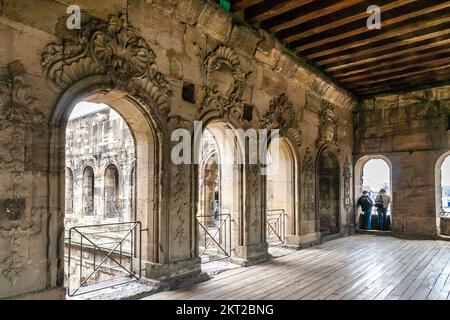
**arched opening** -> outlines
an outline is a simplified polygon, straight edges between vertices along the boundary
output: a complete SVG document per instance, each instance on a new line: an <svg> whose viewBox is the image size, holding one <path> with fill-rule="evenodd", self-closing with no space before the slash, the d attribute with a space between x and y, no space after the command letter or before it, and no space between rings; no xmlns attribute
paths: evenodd
<svg viewBox="0 0 450 320"><path fill-rule="evenodd" d="M60 145L64 145L64 153L60 157L73 171L73 202L74 214L65 217L65 258L64 279L70 295L84 293L86 286L92 284L96 287L100 283L105 286L118 283L117 279L130 280L130 276L140 274L140 261L157 262L162 258L158 246L159 201L155 201L158 193L159 177L157 169L160 165L155 125L143 107L130 96L117 95L112 92L107 93L102 91L92 95L76 97L63 97L55 111L55 121L59 121L61 133ZM70 197L66 189L63 193L66 207L70 205L69 201Z"/></svg>
<svg viewBox="0 0 450 320"><path fill-rule="evenodd" d="M71 214L73 213L74 193L74 183L73 172L71 168L67 167L66 169L65 180L65 193L66 197L65 206L65 214Z"/></svg>
<svg viewBox="0 0 450 320"><path fill-rule="evenodd" d="M95 215L95 176L93 168L90 166L86 166L83 173L82 188L82 201L83 215L88 216Z"/></svg>
<svg viewBox="0 0 450 320"><path fill-rule="evenodd" d="M119 186L119 173L117 167L113 164L111 164L106 167L104 182L104 190L105 212L105 216L110 218L121 217L122 210L120 202L120 191L124 186Z"/></svg>
<svg viewBox="0 0 450 320"><path fill-rule="evenodd" d="M241 154L236 138L233 133L231 126L222 122L212 122L204 128L200 144L199 152L198 205L197 221L198 225L198 251L203 263L230 257L234 249L239 244L239 225L241 209L242 168L239 161Z"/></svg>
<svg viewBox="0 0 450 320"><path fill-rule="evenodd" d="M269 244L273 245L285 243L287 235L295 235L296 222L295 205L297 201L296 196L297 195L295 174L296 176L295 156L289 143L286 139L282 138L271 142L268 149L267 161L268 165L267 170L266 203L266 240Z"/></svg>
<svg viewBox="0 0 450 320"><path fill-rule="evenodd" d="M392 166L390 161L387 157L380 155L371 155L360 158L355 165L355 200L357 201L361 196L363 191L367 191L369 196L375 205L377 199L379 199L380 192L383 188L390 200L386 212L386 220L381 224L378 223L379 219L379 214L376 206L373 205L370 222L370 230L390 230L392 225L393 219L392 211L393 206L392 199ZM361 211L361 208L357 206L356 222L355 222L359 229L363 229L364 217Z"/></svg>
<svg viewBox="0 0 450 320"><path fill-rule="evenodd" d="M439 236L440 235L446 236L450 236L450 152L447 152L439 158L436 164L436 223Z"/></svg>
<svg viewBox="0 0 450 320"><path fill-rule="evenodd" d="M334 153L326 147L319 154L317 165L317 204L318 222L317 230L324 236L331 234L339 233L340 229L340 168L338 160Z"/></svg>

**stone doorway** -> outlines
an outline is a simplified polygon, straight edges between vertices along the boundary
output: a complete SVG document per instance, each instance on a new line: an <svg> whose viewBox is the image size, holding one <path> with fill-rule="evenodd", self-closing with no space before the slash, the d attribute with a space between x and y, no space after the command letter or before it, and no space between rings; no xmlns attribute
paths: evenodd
<svg viewBox="0 0 450 320"><path fill-rule="evenodd" d="M317 194L318 230L321 232L322 236L339 233L340 229L340 169L338 160L334 153L326 147L319 155L317 170Z"/></svg>
<svg viewBox="0 0 450 320"><path fill-rule="evenodd" d="M66 173L65 188L66 192L65 197L65 270L64 279L69 295L89 291L88 286L103 288L97 284L102 282L106 285L110 282L117 284L129 278L130 274L124 274L124 267L131 269L133 257L136 253L133 242L140 236L135 229L128 234L130 224L135 221L134 205L135 199L134 189L135 181L134 169L136 155L134 140L130 129L123 118L113 109L106 104L83 101L75 105L67 121L65 133L65 169ZM112 250L113 254L108 257L108 252ZM119 241L119 246L113 249Z"/></svg>
<svg viewBox="0 0 450 320"><path fill-rule="evenodd" d="M356 202L364 190L368 191L370 196L374 203L381 189L385 189L391 200L387 213L386 225L385 226L387 230L391 229L393 221L393 204L392 200L393 196L392 179L392 166L390 160L386 157L382 155L371 155L360 158L357 162L355 168L355 200ZM372 210L371 230L377 230L378 214L375 205ZM356 208L357 212L356 213L355 222L358 228L362 230L363 217L360 208Z"/></svg>
<svg viewBox="0 0 450 320"><path fill-rule="evenodd" d="M438 159L436 166L436 215L437 219L436 219L438 234L445 237L450 237L450 152L447 152Z"/></svg>
<svg viewBox="0 0 450 320"><path fill-rule="evenodd" d="M295 205L297 202L297 188L295 176L296 172L295 157L290 144L286 139L282 138L271 143L268 149L268 159L266 197L266 240L269 245L279 245L285 243L287 235L294 235L296 231L295 228Z"/></svg>
<svg viewBox="0 0 450 320"><path fill-rule="evenodd" d="M241 211L241 191L242 171L239 163L240 151L230 126L222 122L212 122L205 127L201 138L199 154L198 203L197 221L198 230L197 234L198 250L202 263L208 263L220 260L228 261L237 245L237 240L239 221L239 215Z"/></svg>

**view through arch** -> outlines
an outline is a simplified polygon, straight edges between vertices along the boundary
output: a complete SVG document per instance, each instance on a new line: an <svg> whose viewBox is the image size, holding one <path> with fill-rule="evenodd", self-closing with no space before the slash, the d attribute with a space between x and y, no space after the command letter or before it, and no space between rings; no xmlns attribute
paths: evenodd
<svg viewBox="0 0 450 320"><path fill-rule="evenodd" d="M295 209L297 190L296 192L295 165L294 155L290 144L284 139L277 139L276 143L272 143L269 145L267 157L268 168L267 172L266 203L266 241L271 245L284 244L286 241L286 236L295 234Z"/></svg>
<svg viewBox="0 0 450 320"><path fill-rule="evenodd" d="M356 188L359 193L356 198L357 200L363 191L367 191L369 196L375 204L377 198L380 194L380 190L385 190L391 201L387 209L385 224L383 230L391 230L392 220L392 177L390 162L386 159L380 156L372 156L361 159L360 161L361 167L359 176L361 180L356 183L360 186ZM379 215L376 206L372 206L371 229L374 230L379 229L378 220ZM362 216L359 217L359 227L362 228ZM358 164L357 169L358 171Z"/></svg>
<svg viewBox="0 0 450 320"><path fill-rule="evenodd" d="M122 117L113 109L105 104L82 101L75 106L67 121L65 133L65 163L66 169L65 192L65 202L66 212L70 212L65 218L65 281L70 290L107 280L123 273L121 265L132 264L133 238L125 237L118 247L114 248L116 242L121 240L126 232L126 223L135 220L134 207L134 179L135 143L130 129ZM111 259L105 258L112 249ZM69 294L83 291L69 290ZM99 267L103 259L107 260Z"/></svg>
<svg viewBox="0 0 450 320"><path fill-rule="evenodd" d="M206 126L202 134L199 153L200 157L198 184L197 239L198 245L198 253L203 263L230 258L234 249L238 245L239 223L239 215L241 211L241 204L240 199L241 195L240 186L242 172L238 161L239 153L239 148L235 139L229 136L232 131L228 125L222 122L212 122Z"/></svg>

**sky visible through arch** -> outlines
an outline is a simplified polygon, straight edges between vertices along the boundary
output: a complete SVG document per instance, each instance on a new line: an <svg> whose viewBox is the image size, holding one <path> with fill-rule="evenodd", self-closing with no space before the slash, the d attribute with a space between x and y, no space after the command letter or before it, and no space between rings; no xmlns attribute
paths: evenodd
<svg viewBox="0 0 450 320"><path fill-rule="evenodd" d="M371 189L367 191L378 192L382 188L388 187L388 192L390 193L389 187L390 181L390 176L389 167L385 161L380 159L372 159L367 162L364 166L363 177L363 187L365 188L369 187Z"/></svg>
<svg viewBox="0 0 450 320"><path fill-rule="evenodd" d="M75 106L69 117L69 120L73 120L73 119L81 117L87 114L94 113L98 111L107 108L111 108L107 105L102 103L95 103L84 101L82 101L75 105Z"/></svg>

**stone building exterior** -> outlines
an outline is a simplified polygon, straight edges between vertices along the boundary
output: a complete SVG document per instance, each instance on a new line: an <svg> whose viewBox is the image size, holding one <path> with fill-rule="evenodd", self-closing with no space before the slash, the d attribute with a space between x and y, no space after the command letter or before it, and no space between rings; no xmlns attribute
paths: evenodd
<svg viewBox="0 0 450 320"><path fill-rule="evenodd" d="M393 177L392 233L402 237L436 238L440 230L436 165L450 150L448 131L450 87L443 87L361 101L285 49L267 33L236 22L230 15L211 1L191 0L143 0L77 1L83 10L81 30L68 30L65 25L66 9L73 1L39 0L39 6L29 11L29 0L0 1L0 41L15 46L0 46L0 255L0 298L64 298L64 218L81 212L93 217L105 215L104 203L98 198L79 207L65 208L66 194L69 190L66 166L73 170L74 194L83 175L95 183L85 188L85 195L99 187L110 162L119 170L118 179L129 180L133 161L136 169L135 218L143 225L142 243L145 277L162 281L169 287L201 278L198 244L198 165L173 164L170 151L178 142L171 139L173 130L183 128L193 134L195 121L202 121L204 128L279 129L294 166L291 206L286 235L286 247L299 248L325 240L328 234L347 235L355 231L355 198L359 196L356 181L365 158L383 157L389 160ZM232 260L242 265L254 264L270 259L266 237L266 177L260 174L261 164L245 162L230 168L223 184L231 188L233 197L224 201L232 217L233 242ZM115 109L128 125L135 142L135 154L125 151L128 139L122 140L117 157L102 149L101 159L64 157L66 141L76 150L88 149L90 144L77 139L96 140L101 131L86 132L75 139L66 134L66 127L79 125L83 118L68 124L69 113L79 101L104 103ZM247 160L248 148L235 147L236 156ZM126 196L119 194L119 206L128 207ZM86 172L85 164L91 163L92 171Z"/></svg>
<svg viewBox="0 0 450 320"><path fill-rule="evenodd" d="M128 221L133 220L133 194L135 154L134 143L130 130L122 118L112 108L106 108L69 120L66 129L66 180L65 205L66 229L71 225L84 225Z"/></svg>

